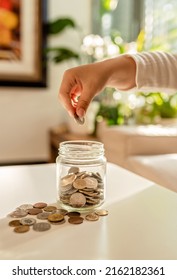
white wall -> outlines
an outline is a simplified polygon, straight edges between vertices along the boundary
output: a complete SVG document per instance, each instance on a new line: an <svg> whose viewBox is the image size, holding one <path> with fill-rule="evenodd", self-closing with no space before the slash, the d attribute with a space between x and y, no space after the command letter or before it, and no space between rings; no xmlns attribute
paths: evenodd
<svg viewBox="0 0 177 280"><path fill-rule="evenodd" d="M48 132L50 128L64 121L69 117L61 106L57 98L58 90L63 72L67 67L73 67L72 63L63 63L56 65L49 65L48 70L48 88L44 89L16 88L5 88L0 87L0 164L7 163L38 161L46 161L49 156L49 143ZM81 27L85 34L90 33L91 25L91 0L64 0L48 0L48 18L53 19L64 16L71 16ZM61 36L56 39L50 39L50 44L68 45L71 47L78 49L79 45L79 40L78 35L68 30Z"/></svg>

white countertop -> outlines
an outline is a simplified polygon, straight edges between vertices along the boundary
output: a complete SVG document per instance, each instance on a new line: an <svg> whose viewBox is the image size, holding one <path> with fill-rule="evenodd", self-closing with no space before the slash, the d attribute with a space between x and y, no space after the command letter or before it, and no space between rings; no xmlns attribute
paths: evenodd
<svg viewBox="0 0 177 280"><path fill-rule="evenodd" d="M53 225L50 230L42 233L31 230L23 234L15 234L12 228L8 226L9 219L13 219L6 216L18 206L25 203L34 203L39 201L43 201L52 204L56 202L56 179L55 164L49 164L18 166L1 167L0 170L0 238L0 260L42 259L78 260L98 259L96 260L113 259L149 259L177 259L177 194L160 186L155 186L153 182L144 179L134 174L115 165L108 163L107 168L107 192L106 201L102 208L109 210L109 215L101 218L96 222L85 221L80 225L72 225L67 222L60 226Z"/></svg>

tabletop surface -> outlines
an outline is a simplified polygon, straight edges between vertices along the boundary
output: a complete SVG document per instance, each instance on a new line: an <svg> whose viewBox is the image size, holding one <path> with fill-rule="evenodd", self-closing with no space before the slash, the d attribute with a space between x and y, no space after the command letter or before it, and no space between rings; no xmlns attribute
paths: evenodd
<svg viewBox="0 0 177 280"><path fill-rule="evenodd" d="M102 217L96 222L85 221L79 225L72 225L67 222L61 225L53 225L49 231L43 232L36 232L32 230L26 233L20 234L14 233L12 228L8 226L9 219L8 214L21 204L43 201L53 205L56 201L56 175L55 164L49 164L18 166L0 167L0 187L1 191L0 200L0 260L46 259L75 260L79 259L87 260L95 259L99 260L138 259L155 259L159 260L164 259L177 259L177 194L160 186L154 185L154 183L136 175L113 164L108 163L107 168L107 188L106 201L102 207L110 212L108 216Z"/></svg>

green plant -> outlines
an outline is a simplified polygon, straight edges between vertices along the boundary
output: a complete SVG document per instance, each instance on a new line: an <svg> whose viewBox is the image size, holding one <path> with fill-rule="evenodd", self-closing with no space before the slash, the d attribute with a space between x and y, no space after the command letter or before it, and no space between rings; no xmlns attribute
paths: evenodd
<svg viewBox="0 0 177 280"><path fill-rule="evenodd" d="M72 59L76 59L78 61L80 60L80 56L78 52L75 51L70 48L63 46L57 46L53 47L47 47L45 50L48 59L55 63L60 63L64 61ZM45 31L47 35L47 37L57 36L64 32L66 29L71 28L76 30L79 31L79 28L74 20L70 18L59 18L57 19L46 23L45 27Z"/></svg>

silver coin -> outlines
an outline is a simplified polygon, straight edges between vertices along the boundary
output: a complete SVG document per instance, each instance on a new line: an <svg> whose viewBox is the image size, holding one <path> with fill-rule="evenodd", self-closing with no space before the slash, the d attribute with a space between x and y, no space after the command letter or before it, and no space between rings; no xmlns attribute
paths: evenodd
<svg viewBox="0 0 177 280"><path fill-rule="evenodd" d="M75 112L74 117L75 120L78 124L83 125L85 122L85 118L83 117L79 117Z"/></svg>
<svg viewBox="0 0 177 280"><path fill-rule="evenodd" d="M73 166L68 170L68 174L73 173L78 173L79 172L79 168L74 166Z"/></svg>
<svg viewBox="0 0 177 280"><path fill-rule="evenodd" d="M85 219L89 221L96 221L100 218L99 217L96 213L92 212L94 213L90 213L85 216Z"/></svg>
<svg viewBox="0 0 177 280"><path fill-rule="evenodd" d="M17 218L21 218L27 216L28 214L25 210L21 209L18 209L9 214L10 217Z"/></svg>
<svg viewBox="0 0 177 280"><path fill-rule="evenodd" d="M33 205L31 204L23 204L17 207L17 211L18 209L25 210L25 211L29 209L32 209L33 207Z"/></svg>
<svg viewBox="0 0 177 280"><path fill-rule="evenodd" d="M36 219L32 218L22 218L20 221L21 224L24 225L29 225L30 226L34 224L35 222L36 224Z"/></svg>
<svg viewBox="0 0 177 280"><path fill-rule="evenodd" d="M44 212L37 214L37 219L43 220L47 219L50 214L51 216L51 212Z"/></svg>
<svg viewBox="0 0 177 280"><path fill-rule="evenodd" d="M50 229L51 227L51 225L47 222L37 222L39 223L35 223L33 226L33 230L40 232L46 231Z"/></svg>

